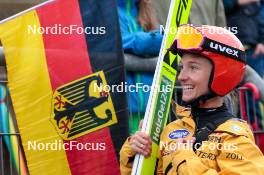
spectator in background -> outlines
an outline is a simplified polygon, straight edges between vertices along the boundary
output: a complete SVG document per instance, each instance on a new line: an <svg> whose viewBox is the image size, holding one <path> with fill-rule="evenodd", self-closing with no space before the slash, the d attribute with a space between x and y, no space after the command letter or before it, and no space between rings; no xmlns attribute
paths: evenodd
<svg viewBox="0 0 264 175"><path fill-rule="evenodd" d="M225 17L224 8L222 0L209 0L211 1L205 0L194 0L193 2L192 0L192 5L190 14L189 23L191 23L197 25L211 25L215 26L224 27L226 26L226 22Z"/></svg>
<svg viewBox="0 0 264 175"><path fill-rule="evenodd" d="M216 26L225 27L226 23L224 9L222 0L209 0L211 1L205 0L193 0L189 19L189 23L197 25L212 25ZM171 0L153 0L154 7L157 14L157 18L159 23L165 27L166 23L166 21L169 9Z"/></svg>
<svg viewBox="0 0 264 175"><path fill-rule="evenodd" d="M227 24L230 27L237 27L237 36L242 42L246 49L247 58L247 62L262 78L264 74L264 4L258 0L223 0L226 14ZM262 117L259 106L259 104L256 105L256 114L259 121L263 120ZM261 122L258 122L260 128L263 128ZM254 112L250 111L251 115ZM253 104L252 100L250 103Z"/></svg>
<svg viewBox="0 0 264 175"><path fill-rule="evenodd" d="M169 11L171 0L152 0L153 2L153 6L155 10L157 18L158 21L160 25L161 25L165 28L167 17Z"/></svg>
<svg viewBox="0 0 264 175"><path fill-rule="evenodd" d="M162 36L158 30L158 24L153 10L152 5L150 0L117 0L119 18L124 52L132 54L139 56L143 59L154 56L158 56L162 40ZM130 118L130 124L134 125L129 127L132 128L132 133L138 126L139 120L143 118L148 100L149 92L145 92L141 87L145 86L143 85L151 86L154 72L149 73L145 72L136 72L126 71L126 79L128 86L132 85L140 87L138 88L133 88L132 91L128 92L128 105L132 113L132 118Z"/></svg>
<svg viewBox="0 0 264 175"><path fill-rule="evenodd" d="M264 50L264 2L261 3L259 0L224 0L224 2L228 26L233 27L237 27L237 35L245 46L247 50L248 58L248 64L252 67L263 77L264 73L264 56L263 58Z"/></svg>

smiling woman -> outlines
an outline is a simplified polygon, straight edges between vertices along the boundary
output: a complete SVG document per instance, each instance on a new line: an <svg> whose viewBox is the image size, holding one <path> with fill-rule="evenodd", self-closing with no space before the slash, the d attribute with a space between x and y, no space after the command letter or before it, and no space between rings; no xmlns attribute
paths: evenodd
<svg viewBox="0 0 264 175"><path fill-rule="evenodd" d="M196 54L190 54L188 53L183 55L180 65L180 72L178 78L183 88L182 100L186 102L189 102L193 100L198 98L201 94L205 94L210 92L209 91L208 85L210 76L212 69L212 65L209 60L204 57L201 56Z"/></svg>
<svg viewBox="0 0 264 175"><path fill-rule="evenodd" d="M179 27L175 40L170 49L173 54L178 54L183 56L179 65L180 71L178 78L181 84L183 91L182 100L185 107L177 106L177 114L179 119L169 124L162 132L160 139L159 161L156 170L157 174L180 175L201 175L210 174L215 175L220 174L224 175L231 174L251 175L255 174L262 175L264 171L264 156L254 142L254 137L250 128L247 123L235 117L229 113L223 101L223 97L235 88L241 82L245 69L245 52L242 44L235 35L223 28L212 26L203 26L183 25ZM130 174L133 158L137 154L142 154L147 157L150 156L152 145L150 141L150 137L145 133L138 131L137 133L128 138L120 153L120 160L121 174Z"/></svg>

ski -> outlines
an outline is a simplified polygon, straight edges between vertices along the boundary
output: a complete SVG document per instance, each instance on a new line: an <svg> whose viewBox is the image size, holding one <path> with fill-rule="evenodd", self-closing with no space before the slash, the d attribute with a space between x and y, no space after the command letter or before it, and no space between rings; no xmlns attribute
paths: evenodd
<svg viewBox="0 0 264 175"><path fill-rule="evenodd" d="M170 6L169 13L167 19L162 43L157 64L154 76L151 90L143 122L142 131L150 135L152 141L152 152L150 157L146 158L142 155L137 154L133 164L132 175L150 175L154 174L156 165L158 151L159 147L160 135L167 122L168 115L169 115L171 99L172 97L175 80L177 73L177 66L179 59L174 55L168 52L167 48L168 49L172 43L177 32L178 25L187 23L190 11L192 0L172 0Z"/></svg>

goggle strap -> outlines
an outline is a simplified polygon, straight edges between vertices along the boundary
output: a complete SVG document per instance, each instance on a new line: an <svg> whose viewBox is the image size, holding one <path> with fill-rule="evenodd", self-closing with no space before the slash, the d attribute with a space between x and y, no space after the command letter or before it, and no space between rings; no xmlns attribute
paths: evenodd
<svg viewBox="0 0 264 175"><path fill-rule="evenodd" d="M241 50L235 48L227 45L210 39L205 37L204 40L204 41L201 47L203 48L203 50L209 51L215 53L223 55L227 57L230 57L236 60L240 61L244 63L246 62L245 56L245 52Z"/></svg>

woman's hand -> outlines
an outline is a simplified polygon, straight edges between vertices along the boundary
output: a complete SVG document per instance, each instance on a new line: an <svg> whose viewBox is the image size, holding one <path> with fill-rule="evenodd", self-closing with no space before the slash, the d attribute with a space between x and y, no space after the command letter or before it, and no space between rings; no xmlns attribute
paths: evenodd
<svg viewBox="0 0 264 175"><path fill-rule="evenodd" d="M253 56L253 58L257 58L257 56L262 55L264 54L264 44L262 43L258 43L256 46Z"/></svg>
<svg viewBox="0 0 264 175"><path fill-rule="evenodd" d="M135 151L137 153L144 155L145 157L149 157L151 155L152 147L152 141L149 135L146 134L140 131L137 131L135 134L130 137L128 141L133 151Z"/></svg>

